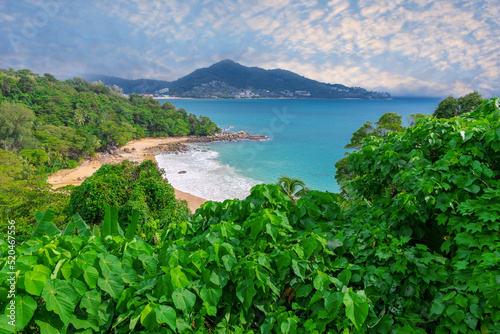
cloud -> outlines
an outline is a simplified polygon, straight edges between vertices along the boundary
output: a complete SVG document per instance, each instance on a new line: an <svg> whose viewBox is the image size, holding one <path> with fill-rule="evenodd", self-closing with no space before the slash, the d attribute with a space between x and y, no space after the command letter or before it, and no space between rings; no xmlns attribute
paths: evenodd
<svg viewBox="0 0 500 334"><path fill-rule="evenodd" d="M253 2L238 0L110 0L68 1L44 22L39 19L34 36L26 37L27 27L44 8L39 1L33 0L9 3L8 7L0 0L0 46L2 50L0 60L5 67L28 67L40 73L51 72L57 75L69 77L86 71L130 78L144 77L174 80L197 68L209 66L214 62L227 58L249 65L270 68L280 67L317 80L388 91L394 94L416 94L447 95L477 89L486 95L500 95L500 25L498 20L500 10L496 0L486 0L477 2L414 0L364 0L352 1L260 0ZM9 36L18 35L22 42L15 48ZM42 3L54 3L60 0L46 0Z"/></svg>

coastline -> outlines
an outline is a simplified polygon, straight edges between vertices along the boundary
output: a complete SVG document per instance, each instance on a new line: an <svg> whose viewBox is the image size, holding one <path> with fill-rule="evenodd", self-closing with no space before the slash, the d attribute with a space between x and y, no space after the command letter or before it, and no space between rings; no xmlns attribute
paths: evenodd
<svg viewBox="0 0 500 334"><path fill-rule="evenodd" d="M164 137L162 138L144 138L132 141L114 152L114 154L102 153L98 153L96 158L87 159L77 167L73 169L67 169L61 170L49 176L47 182L51 184L54 189L68 185L80 185L85 179L89 177L104 164L114 164L119 163L124 160L134 161L139 163L145 160L153 160L156 164L155 154L155 148L175 143L184 143L190 139L194 139L191 137ZM208 200L185 192L174 189L176 197L181 200L187 200L189 209L193 212Z"/></svg>
<svg viewBox="0 0 500 334"><path fill-rule="evenodd" d="M189 149L189 144L194 143L204 143L216 141L262 140L266 140L266 136L253 136L243 132L226 132L226 133L209 136L160 137L156 138L149 137L131 141L122 147L112 149L111 152L98 153L97 157L85 160L77 167L73 169L67 169L61 170L49 176L47 181L54 189L68 185L80 185L85 179L89 177L104 164L114 164L119 163L124 160L134 161L139 163L145 160L152 160L158 164L155 155L167 152L182 152ZM176 196L178 199L187 201L189 209L194 213L200 206L208 200L174 188Z"/></svg>

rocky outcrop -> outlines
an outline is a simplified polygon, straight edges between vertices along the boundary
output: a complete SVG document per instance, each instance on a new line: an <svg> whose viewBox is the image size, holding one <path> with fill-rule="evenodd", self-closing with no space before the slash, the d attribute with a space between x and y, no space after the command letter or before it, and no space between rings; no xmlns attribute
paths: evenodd
<svg viewBox="0 0 500 334"><path fill-rule="evenodd" d="M172 142L174 143L170 143L160 144L156 146L147 149L147 151L154 154L167 153L173 153L186 152L190 150L190 146L180 142Z"/></svg>
<svg viewBox="0 0 500 334"><path fill-rule="evenodd" d="M201 143L205 143L227 141L255 140L264 140L268 139L264 136L258 135L251 135L242 131L239 132L227 132L221 133L211 136L190 136L185 140L181 142L176 142L160 144L156 146L148 148L147 151L151 154L170 153L177 154L189 151L194 148L187 144ZM206 152L206 149L201 151ZM200 150L196 148L195 150Z"/></svg>
<svg viewBox="0 0 500 334"><path fill-rule="evenodd" d="M194 137L187 139L186 143L202 143L222 141L229 141L252 140L266 140L266 137L262 135L251 135L242 131L238 132L227 132L216 134L212 136L203 136Z"/></svg>

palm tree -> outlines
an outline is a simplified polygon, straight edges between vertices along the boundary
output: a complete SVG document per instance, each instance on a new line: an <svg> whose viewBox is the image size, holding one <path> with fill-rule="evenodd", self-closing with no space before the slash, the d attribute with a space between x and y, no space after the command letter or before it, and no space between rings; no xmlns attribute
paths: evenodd
<svg viewBox="0 0 500 334"><path fill-rule="evenodd" d="M296 200L306 193L310 191L310 188L308 188L303 180L296 178L291 178L287 176L281 176L278 180L276 184L280 186L280 191L284 194L288 196L296 204Z"/></svg>

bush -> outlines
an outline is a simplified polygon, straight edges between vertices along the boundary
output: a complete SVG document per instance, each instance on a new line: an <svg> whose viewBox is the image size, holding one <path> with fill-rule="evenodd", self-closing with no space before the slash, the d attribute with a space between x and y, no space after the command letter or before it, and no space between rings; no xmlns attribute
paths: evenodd
<svg viewBox="0 0 500 334"><path fill-rule="evenodd" d="M140 164L128 161L114 165L104 165L72 192L70 201L68 215L79 213L88 224L100 224L104 216L104 209L107 204L118 208L120 217L122 217L121 223L126 226L133 209L140 210L140 220L141 232L148 236L149 240L157 237L155 233L168 221L178 222L189 218L189 210L185 202L179 202L176 198L173 189L162 176L162 172L153 161L145 161Z"/></svg>

